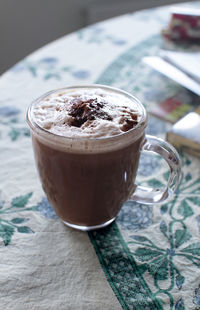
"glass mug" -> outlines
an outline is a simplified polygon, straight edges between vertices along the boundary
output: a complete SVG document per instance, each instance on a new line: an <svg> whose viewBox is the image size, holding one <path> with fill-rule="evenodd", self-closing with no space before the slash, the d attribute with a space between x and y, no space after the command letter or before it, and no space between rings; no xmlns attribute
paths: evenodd
<svg viewBox="0 0 200 310"><path fill-rule="evenodd" d="M165 202L172 196L178 184L180 175L180 161L177 151L168 143L156 137L145 135L145 129L147 125L147 115L145 109L138 99L124 91L110 87L101 85L87 85L83 86L73 86L48 92L36 100L29 106L27 114L27 121L30 127L35 158L36 163L43 188L47 196L49 201L62 221L68 226L85 231L105 227L114 221L123 204L127 200L132 200L144 204L156 204ZM96 89L96 88L124 96L135 104L141 116L138 123L133 129L117 135L108 137L92 138L87 138L79 137L75 138L58 135L50 132L44 129L37 124L33 116L33 107L46 97L53 93L85 89ZM162 189L146 187L142 187L135 184L139 160L141 151L153 152L163 157L169 166L170 174L166 188Z"/></svg>

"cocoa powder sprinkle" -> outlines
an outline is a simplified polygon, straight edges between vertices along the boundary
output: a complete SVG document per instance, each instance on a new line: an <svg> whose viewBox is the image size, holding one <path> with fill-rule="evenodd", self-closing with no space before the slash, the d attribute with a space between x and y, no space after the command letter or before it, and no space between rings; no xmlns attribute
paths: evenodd
<svg viewBox="0 0 200 310"><path fill-rule="evenodd" d="M80 127L86 122L89 121L94 120L97 118L103 119L105 120L112 121L112 118L107 112L103 111L103 107L105 106L105 102L98 102L97 99L89 99L86 101L84 101L79 98L76 98L71 101L71 106L69 111L69 115L73 117L73 118L71 122L71 126Z"/></svg>

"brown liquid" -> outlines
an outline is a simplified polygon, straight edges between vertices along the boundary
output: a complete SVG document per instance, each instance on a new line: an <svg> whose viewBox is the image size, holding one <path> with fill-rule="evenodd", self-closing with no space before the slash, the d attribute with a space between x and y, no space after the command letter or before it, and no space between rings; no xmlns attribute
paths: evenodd
<svg viewBox="0 0 200 310"><path fill-rule="evenodd" d="M137 171L140 152L140 146L144 137L141 137L133 143L121 149L103 153L95 154L79 154L66 152L52 148L40 142L34 134L32 137L36 160L40 177L42 182L43 187L51 204L60 218L65 221L76 225L91 226L100 225L116 217L123 203L132 193L134 189L134 182Z"/></svg>

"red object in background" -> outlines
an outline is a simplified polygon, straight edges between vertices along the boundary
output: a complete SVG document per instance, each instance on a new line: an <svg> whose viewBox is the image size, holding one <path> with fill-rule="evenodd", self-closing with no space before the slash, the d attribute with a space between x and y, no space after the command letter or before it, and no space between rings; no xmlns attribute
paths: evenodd
<svg viewBox="0 0 200 310"><path fill-rule="evenodd" d="M173 10L171 16L170 22L168 28L162 31L162 35L166 38L171 40L190 41L200 42L200 10L196 9L191 9L181 8L183 9L178 8Z"/></svg>
<svg viewBox="0 0 200 310"><path fill-rule="evenodd" d="M178 107L182 105L181 101L177 99L172 97L173 98L169 98L165 100L160 103L160 107L165 111L170 113L171 112Z"/></svg>

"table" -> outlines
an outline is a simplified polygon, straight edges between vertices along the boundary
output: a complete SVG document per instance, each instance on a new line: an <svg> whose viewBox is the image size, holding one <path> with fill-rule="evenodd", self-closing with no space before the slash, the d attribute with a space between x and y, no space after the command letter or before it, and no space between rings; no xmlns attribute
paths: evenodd
<svg viewBox="0 0 200 310"><path fill-rule="evenodd" d="M0 309L9 310L29 310L110 309L177 309L200 309L200 161L196 158L181 152L182 168L181 181L174 200L167 204L152 207L129 202L125 203L115 222L107 228L88 233L76 231L63 225L49 204L41 187L35 167L29 131L25 121L27 107L32 100L49 90L75 84L100 83L119 87L133 93L143 101L149 111L162 100L178 93L178 98L190 101L193 95L180 86L157 73L141 62L141 58L146 55L155 55L163 42L159 32L169 20L169 7L162 7L125 15L93 25L66 36L38 50L7 71L0 79L0 236ZM162 185L167 177L167 171L161 160L142 155L139 171L138 183L153 185ZM169 124L150 115L147 133L164 137ZM200 6L199 1L189 5Z"/></svg>

